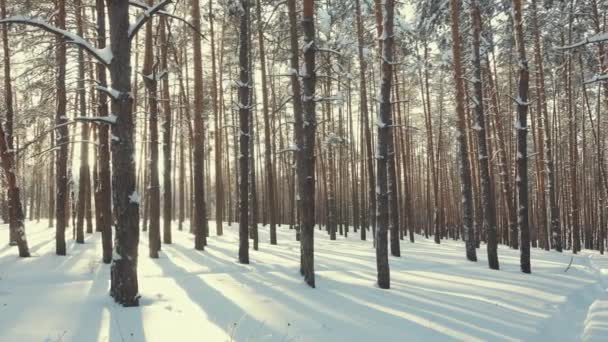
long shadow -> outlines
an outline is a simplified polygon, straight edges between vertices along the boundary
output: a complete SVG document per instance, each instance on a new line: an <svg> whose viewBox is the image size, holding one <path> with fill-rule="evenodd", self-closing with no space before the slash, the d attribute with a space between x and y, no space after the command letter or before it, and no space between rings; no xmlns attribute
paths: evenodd
<svg viewBox="0 0 608 342"><path fill-rule="evenodd" d="M410 281L397 281L393 280L392 285L393 289L406 287L407 291L390 291L389 295L402 298L406 300L411 300L423 302L434 306L438 306L440 310L446 308L473 316L470 321L481 321L498 322L509 329L519 329L534 333L537 322L532 321L550 317L550 312L541 311L541 308L535 307L530 309L520 308L518 303L512 303L505 297L503 293L493 294L482 293L475 289L471 289L468 293L462 289L449 289L435 288L431 286L420 286L412 285ZM372 281L376 279L372 277L367 277L363 274L356 272L348 272L356 279L366 278ZM515 316L511 314L519 314L528 317L527 322L513 321L511 318ZM403 301L396 299L397 304ZM488 309L484 309L483 306L488 306ZM459 317L458 312L454 316ZM437 298L441 298L440 303ZM470 310L473 306L475 310ZM505 314L500 314L503 310Z"/></svg>
<svg viewBox="0 0 608 342"><path fill-rule="evenodd" d="M225 330L227 335L238 334L244 331L255 329L265 325L264 323L248 315L246 311L207 283L199 277L190 275L185 269L174 263L170 258L165 259L159 259L155 262L162 269L163 273L170 277L183 289L190 299L200 307L207 315L209 320L213 322L217 326ZM230 332L227 328L237 325L234 331ZM280 334L278 330L273 330L275 334ZM243 321L241 317L248 317ZM235 335L235 340L238 340Z"/></svg>
<svg viewBox="0 0 608 342"><path fill-rule="evenodd" d="M263 275L264 279L254 274L248 274L232 274L237 280L241 280L250 285L255 285L256 291L289 307L298 307L298 313L310 319L314 319L319 325L318 331L324 334L317 337L327 339L326 329L332 330L340 340L373 340L379 336L377 329L382 329L384 334L394 337L396 341L405 341L409 338L429 340L445 340L449 337L454 338L449 332L448 328L444 326L440 329L432 329L417 322L416 318L424 320L422 316L407 313L411 320L406 319L402 316L352 300L356 296L363 298L369 297L369 292L381 291L372 287L364 287L355 295L342 296L338 294L351 293L354 288L352 284L348 285L318 276L318 288L310 291L303 283L299 285L289 278L284 277L271 273ZM315 338L314 333L305 328L307 338ZM331 326L325 326L323 322L332 322ZM293 291L285 291L285 289L293 289ZM276 286L266 286L267 283Z"/></svg>
<svg viewBox="0 0 608 342"><path fill-rule="evenodd" d="M104 309L108 309L111 299L108 293L109 265L105 265L101 264L95 275L92 284L85 302L87 303L80 312L77 317L84 323L78 324L76 329L72 336L72 341L91 341L97 339L100 332ZM93 303L96 305L91 305Z"/></svg>

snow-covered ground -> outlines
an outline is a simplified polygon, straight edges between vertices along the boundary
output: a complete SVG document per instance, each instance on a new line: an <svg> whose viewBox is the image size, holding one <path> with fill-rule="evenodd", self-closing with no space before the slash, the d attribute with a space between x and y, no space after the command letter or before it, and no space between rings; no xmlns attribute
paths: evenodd
<svg viewBox="0 0 608 342"><path fill-rule="evenodd" d="M237 248L236 226L226 229L223 237L211 236L205 252L194 251L192 235L175 231L173 245L163 245L160 260L148 259L146 233L142 233L139 269L141 306L137 308L121 308L108 296L109 266L100 264L100 235L88 235L85 245L69 244L69 255L65 257L54 256L54 231L44 222L27 224L29 242L34 258L19 259L15 249L7 246L7 226L0 226L0 341L85 341L434 341L454 340L473 341L581 341L608 341L608 257L586 251L574 257L570 269L571 254L532 250L533 274L527 275L519 272L519 252L500 246L501 271L488 270L484 248L478 249L479 263L466 262L462 242L446 241L438 245L417 235L417 243L402 242L402 258L390 257L392 289L383 291L375 286L375 254L370 241L361 242L355 234L331 242L325 233L317 231L315 243L316 289L307 288L299 275L299 246L292 231L285 227L279 230L279 246L269 246L267 228L260 228L260 251L251 251L251 265L241 265L236 262Z"/></svg>

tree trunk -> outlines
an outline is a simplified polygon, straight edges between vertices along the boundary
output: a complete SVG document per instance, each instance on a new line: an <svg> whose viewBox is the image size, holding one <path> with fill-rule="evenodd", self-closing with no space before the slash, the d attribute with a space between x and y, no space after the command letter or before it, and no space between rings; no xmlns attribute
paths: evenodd
<svg viewBox="0 0 608 342"><path fill-rule="evenodd" d="M65 81L66 77L66 45L63 37L58 37L56 51L56 110L55 125L59 127L56 131L56 144L57 152L55 160L56 170L56 206L55 211L56 221L56 255L66 255L66 251L65 232L67 224L67 207L66 205L68 197L68 170L67 172L69 134L67 126L67 110L66 87ZM58 0L56 9L57 13L56 20L56 26L60 29L65 29L65 0Z"/></svg>
<svg viewBox="0 0 608 342"><path fill-rule="evenodd" d="M131 53L130 39L128 35L129 27L129 2L121 0L107 0L110 26L110 44L113 57L110 67L111 87L120 94L112 98L111 111L116 117L116 121L112 126L112 174L113 202L116 224L115 252L112 263L111 272L111 286L110 293L116 302L125 306L139 306L139 301L137 271L139 232L139 196L136 191L136 181L135 164L133 158L135 152L134 143L134 117L132 111L133 98L131 96L131 65L130 61Z"/></svg>
<svg viewBox="0 0 608 342"><path fill-rule="evenodd" d="M148 97L149 135L149 150L148 169L150 173L149 183L147 184L148 194L150 221L148 230L149 240L149 254L151 258L159 258L158 253L160 249L160 196L158 166L158 110L157 87L158 72L154 65L154 56L153 49L155 49L152 33L152 24L153 20L149 20L146 25L144 63L142 73ZM149 5L153 5L153 0L148 0Z"/></svg>
<svg viewBox="0 0 608 342"><path fill-rule="evenodd" d="M373 213L376 207L376 201L374 167L371 137L371 130L369 126L369 120L367 98L367 83L366 79L367 65L363 51L363 36L364 32L360 4L360 0L356 0L357 29L358 45L358 56L360 67L360 81L359 85L360 95L360 109L363 122L365 137L365 145L367 156L366 161L369 186L369 197L370 201L369 206L370 217L372 220L372 226L375 227L375 216ZM366 234L368 227L366 226L361 229L360 235L362 240L366 240ZM361 176L363 177L364 173L362 168Z"/></svg>
<svg viewBox="0 0 608 342"><path fill-rule="evenodd" d="M472 95L476 120L474 128L477 134L478 156L480 175L481 190L482 192L481 196L483 211L483 230L486 234L487 242L488 263L491 269L499 269L499 262L497 252L497 233L494 196L490 174L490 170L488 148L488 144L486 140L486 127L483 99L483 91L481 65L480 45L480 41L482 29L480 8L477 0L470 0L470 13L472 24L473 71L474 75L473 80L474 91Z"/></svg>
<svg viewBox="0 0 608 342"><path fill-rule="evenodd" d="M376 246L377 278L378 286L383 289L390 289L390 274L388 258L388 241L387 237L389 222L389 199L387 179L389 159L394 157L394 153L390 155L388 149L392 136L391 132L393 129L392 114L391 91L393 74L394 52L394 35L393 31L394 11L394 0L385 0L384 5L376 4L376 12L384 13L384 21L382 27L382 34L378 38L381 43L381 68L380 103L379 110L376 172L377 178L376 201L376 219L377 223Z"/></svg>
<svg viewBox="0 0 608 342"><path fill-rule="evenodd" d="M83 122L81 130L80 163L78 188L76 240L77 243L84 243L84 225L87 196L87 190L90 186L90 170L88 162L88 150L89 125ZM78 48L78 79L77 83L78 89L78 105L81 117L87 117L86 106L85 67L84 49ZM83 36L82 0L75 0L76 14L76 20L78 35Z"/></svg>
<svg viewBox="0 0 608 342"><path fill-rule="evenodd" d="M173 158L172 149L172 123L171 100L169 88L169 78L167 73L162 81L161 89L162 95L162 105L164 117L163 128L163 197L163 243L168 244L172 243L171 225L172 223L172 206L174 202L172 196L172 162ZM163 15L160 20L161 27L160 32L161 58L161 72L168 72L168 42L167 38L168 30L167 20Z"/></svg>
<svg viewBox="0 0 608 342"><path fill-rule="evenodd" d="M240 170L239 183L239 262L245 264L249 264L249 236L248 232L249 226L249 168L254 166L249 165L250 143L251 136L250 131L251 108L250 97L251 82L250 78L249 47L249 23L250 13L248 0L241 0L242 12L238 14L240 15L239 46L239 70L240 68L238 87L239 129L240 129L239 140L240 151L239 160Z"/></svg>
<svg viewBox="0 0 608 342"><path fill-rule="evenodd" d="M299 179L299 191L301 198L301 265L300 271L309 287L315 287L314 261L314 237L315 215L315 141L316 125L315 98L316 75L315 56L317 48L315 44L314 5L314 0L304 0L303 5L302 27L304 35L304 64L300 74L303 90L302 95L303 115L302 126L295 129L301 131L301 143L298 147L299 156L297 166L300 170ZM298 52L292 51L293 55Z"/></svg>
<svg viewBox="0 0 608 342"><path fill-rule="evenodd" d="M0 161L2 165L6 179L6 182L10 196L8 200L11 203L15 222L14 238L17 245L20 257L29 257L30 254L25 233L24 216L20 198L20 190L17 184L17 178L15 174L15 165L14 154L7 144L7 138L1 123L0 124Z"/></svg>
<svg viewBox="0 0 608 342"><path fill-rule="evenodd" d="M456 85L456 110L458 121L458 137L459 147L460 175L462 198L463 239L466 245L466 256L469 261L477 261L475 246L475 235L473 229L473 213L471 172L468 155L468 147L466 129L466 120L464 104L465 96L462 74L462 69L459 26L459 4L457 0L450 0L452 33L452 48L454 64L454 81Z"/></svg>
<svg viewBox="0 0 608 342"><path fill-rule="evenodd" d="M204 152L205 148L204 131L204 124L202 115L203 109L203 81L201 40L199 35L194 33L192 37L193 41L194 63L194 141L193 161L194 201L194 221L195 249L202 250L207 243L207 231L208 231L205 201L204 164ZM191 8L192 24L196 30L200 31L201 26L200 21L200 7L199 0L191 0Z"/></svg>
<svg viewBox="0 0 608 342"><path fill-rule="evenodd" d="M221 127L222 123L221 112L218 104L217 73L216 58L214 20L213 7L212 9L213 1L209 0L209 14L211 49L212 78L211 91L215 126L214 130L215 136L215 170L216 210L215 214L216 228L216 234L219 236L223 235L224 194L224 190L222 174L222 149L221 144L222 136Z"/></svg>
<svg viewBox="0 0 608 342"><path fill-rule="evenodd" d="M528 63L524 43L523 18L521 0L513 0L512 3L513 12L514 34L518 58L518 63L519 67L518 76L517 117L516 123L517 141L517 174L518 224L518 228L520 232L521 252L520 268L523 273L531 273L530 260L530 244L528 218L528 175L527 168L528 164L527 149L527 132L528 96L529 78Z"/></svg>
<svg viewBox="0 0 608 342"><path fill-rule="evenodd" d="M269 113L267 76L266 67L266 56L264 46L264 31L263 27L265 22L262 18L260 0L256 0L256 11L258 23L257 24L259 49L261 72L262 99L263 103L265 158L266 183L267 199L268 206L266 212L269 218L270 230L270 242L273 246L277 244L276 228L277 220L277 211L275 197L274 165L272 157L271 130L270 124L271 119Z"/></svg>

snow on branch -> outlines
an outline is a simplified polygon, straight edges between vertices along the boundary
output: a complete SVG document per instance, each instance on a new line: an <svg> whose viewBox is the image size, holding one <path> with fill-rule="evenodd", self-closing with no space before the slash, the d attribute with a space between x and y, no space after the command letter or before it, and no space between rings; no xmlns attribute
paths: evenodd
<svg viewBox="0 0 608 342"><path fill-rule="evenodd" d="M95 123L106 124L115 125L117 120L117 115L112 114L108 116L88 117L79 117L73 119L76 121L91 122Z"/></svg>
<svg viewBox="0 0 608 342"><path fill-rule="evenodd" d="M183 18L168 12L164 10L160 10L156 13L179 21L180 21L188 26L192 30L204 39L207 40L206 36L205 36L191 23L190 22ZM146 10L150 8L147 4L141 2L136 0L129 0L129 2L132 6Z"/></svg>
<svg viewBox="0 0 608 342"><path fill-rule="evenodd" d="M121 97L121 96L123 93L110 87L106 87L99 85L98 84L95 88L95 89L104 93L111 97L111 98L115 100L119 100Z"/></svg>
<svg viewBox="0 0 608 342"><path fill-rule="evenodd" d="M585 80L584 84L589 84L604 81L608 81L608 74L596 74L590 79L589 80Z"/></svg>
<svg viewBox="0 0 608 342"><path fill-rule="evenodd" d="M605 32L588 37L583 40L570 45L562 46L556 46L555 48L559 50L565 50L572 49L583 46L588 44L604 42L604 41L608 41L608 32Z"/></svg>
<svg viewBox="0 0 608 342"><path fill-rule="evenodd" d="M109 45L103 49L96 48L83 38L78 35L59 28L46 22L46 21L35 18L31 18L23 16L14 16L0 20L0 24L22 24L37 27L42 29L45 31L61 36L69 43L74 44L82 48L91 54L99 62L107 66L111 63L113 56Z"/></svg>
<svg viewBox="0 0 608 342"><path fill-rule="evenodd" d="M136 22L130 25L128 33L130 39L132 39L143 25L152 18L152 16L160 11L167 5L173 1L171 0L164 0L152 6L143 5L142 3L135 1L135 3L132 1L129 3L137 7L144 8L141 6L145 6L144 12L138 16Z"/></svg>

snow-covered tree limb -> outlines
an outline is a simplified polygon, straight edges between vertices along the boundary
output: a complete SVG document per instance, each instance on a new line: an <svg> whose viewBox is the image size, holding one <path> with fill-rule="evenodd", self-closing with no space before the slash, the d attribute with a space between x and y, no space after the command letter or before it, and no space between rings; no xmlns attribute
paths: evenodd
<svg viewBox="0 0 608 342"><path fill-rule="evenodd" d="M163 9L163 8L173 1L171 0L163 0L155 5L151 6L146 5L143 13L139 15L137 19L134 23L130 25L128 33L129 35L129 39L133 39L133 38L145 23L151 19L154 14L156 14ZM140 7L144 4L137 2L139 6L130 1L133 6Z"/></svg>
<svg viewBox="0 0 608 342"><path fill-rule="evenodd" d="M591 79L587 80L585 80L584 84L589 84L604 81L608 81L608 74L596 74L598 75L594 75Z"/></svg>
<svg viewBox="0 0 608 342"><path fill-rule="evenodd" d="M608 32L604 32L606 33L602 33L594 35L590 37L585 38L585 39L570 45L562 46L556 46L555 48L559 50L565 50L572 49L583 46L588 44L604 42L604 41L608 41Z"/></svg>
<svg viewBox="0 0 608 342"><path fill-rule="evenodd" d="M179 21L187 25L190 29L196 33L204 39L207 40L206 36L202 33L191 23L185 19L183 18L168 12L164 10L158 10L157 14L171 18ZM132 6L146 10L151 9L149 8L151 7L146 4L136 0L129 0L129 2Z"/></svg>
<svg viewBox="0 0 608 342"><path fill-rule="evenodd" d="M59 28L46 22L46 21L35 18L31 18L23 16L14 16L0 20L0 24L22 24L35 27L62 37L69 43L79 46L88 52L99 62L107 66L111 63L113 56L109 44L106 48L102 49L95 48L94 46L78 35L68 31Z"/></svg>
<svg viewBox="0 0 608 342"><path fill-rule="evenodd" d="M91 122L103 124L108 124L112 125L116 124L117 118L115 115L112 114L108 116L90 117L77 117L73 119L76 121Z"/></svg>

